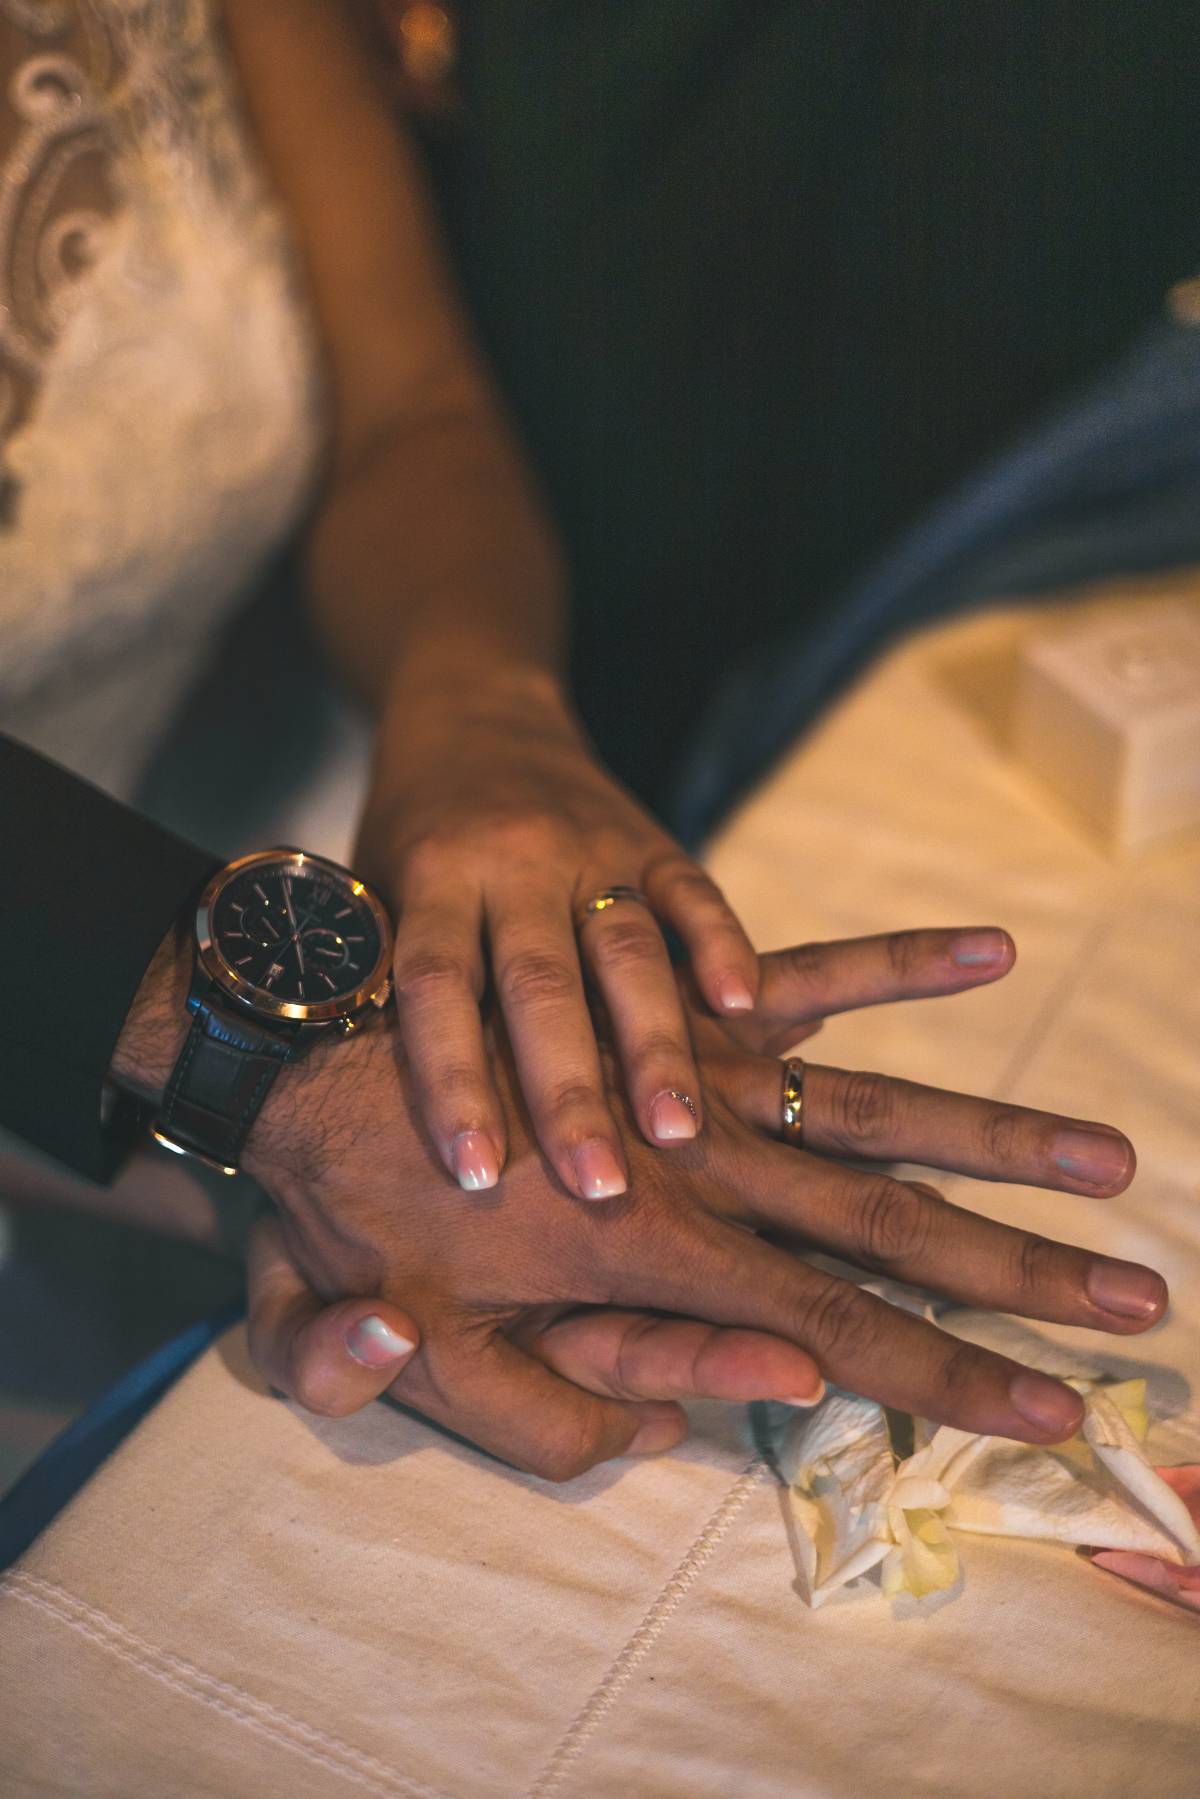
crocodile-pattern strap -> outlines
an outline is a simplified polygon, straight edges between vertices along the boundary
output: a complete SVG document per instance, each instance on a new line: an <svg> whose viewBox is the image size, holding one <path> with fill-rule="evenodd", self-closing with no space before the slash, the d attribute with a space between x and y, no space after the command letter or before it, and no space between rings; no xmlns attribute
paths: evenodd
<svg viewBox="0 0 1200 1799"><path fill-rule="evenodd" d="M284 1039L203 1000L196 1007L194 1019L167 1086L154 1134L168 1146L197 1156L231 1173L236 1172L247 1136L280 1068L300 1055L299 1042Z"/></svg>

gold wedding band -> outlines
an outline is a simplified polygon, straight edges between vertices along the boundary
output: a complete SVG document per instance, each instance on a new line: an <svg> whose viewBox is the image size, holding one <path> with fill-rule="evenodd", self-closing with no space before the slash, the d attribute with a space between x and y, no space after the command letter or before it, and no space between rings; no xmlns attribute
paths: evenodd
<svg viewBox="0 0 1200 1799"><path fill-rule="evenodd" d="M630 885L615 885L599 891L587 901L584 910L586 915L596 915L619 903L627 901L647 906L649 902L641 891Z"/></svg>
<svg viewBox="0 0 1200 1799"><path fill-rule="evenodd" d="M788 1058L783 1063L782 1074L781 1134L784 1141L797 1148L803 1147L803 1084L805 1064L800 1058Z"/></svg>

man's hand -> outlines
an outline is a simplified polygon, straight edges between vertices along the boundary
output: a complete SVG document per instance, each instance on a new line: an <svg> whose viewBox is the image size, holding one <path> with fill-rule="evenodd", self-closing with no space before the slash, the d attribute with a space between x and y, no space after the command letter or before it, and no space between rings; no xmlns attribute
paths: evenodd
<svg viewBox="0 0 1200 1799"><path fill-rule="evenodd" d="M584 1393L573 1381L586 1368L576 1355L568 1382L549 1365L544 1342L587 1308L620 1313L651 1310L774 1338L794 1354L780 1399L814 1394L821 1375L889 1404L970 1429L1044 1443L1069 1437L1080 1419L1079 1397L1061 1383L942 1333L763 1239L767 1231L977 1305L1129 1335L1149 1327L1165 1309L1166 1287L1153 1271L1032 1236L949 1205L929 1189L825 1160L827 1153L913 1162L1099 1195L1121 1191L1134 1171L1132 1149L1118 1131L886 1079L810 1067L806 1087L807 1150L798 1153L761 1134L777 1117L779 1063L734 1044L728 1029L704 1019L695 1034L707 1090L706 1131L667 1162L645 1146L628 1118L625 1143L635 1177L629 1195L601 1206L567 1203L523 1124L512 1066L502 1042L495 1061L509 1115L513 1151L503 1187L485 1198L467 1196L448 1178L414 1122L412 1089L395 1024L317 1052L317 1060L278 1085L252 1137L247 1164L279 1202L282 1242L320 1297L369 1296L410 1313L422 1341L390 1388L396 1397L517 1465L560 1480L637 1444L646 1419L627 1398ZM773 1046L838 1006L963 989L979 977L958 958L961 933L933 932L803 949L763 959L761 1022L738 1025L743 1041Z"/></svg>

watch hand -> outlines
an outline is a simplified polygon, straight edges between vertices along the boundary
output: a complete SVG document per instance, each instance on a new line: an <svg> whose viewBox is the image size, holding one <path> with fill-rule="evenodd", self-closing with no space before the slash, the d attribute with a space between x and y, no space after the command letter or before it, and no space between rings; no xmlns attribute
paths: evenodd
<svg viewBox="0 0 1200 1799"><path fill-rule="evenodd" d="M306 973L306 967L300 943L300 928L297 924L293 903L290 879L284 875L280 881L293 934L291 942L295 949L300 977L303 979Z"/></svg>

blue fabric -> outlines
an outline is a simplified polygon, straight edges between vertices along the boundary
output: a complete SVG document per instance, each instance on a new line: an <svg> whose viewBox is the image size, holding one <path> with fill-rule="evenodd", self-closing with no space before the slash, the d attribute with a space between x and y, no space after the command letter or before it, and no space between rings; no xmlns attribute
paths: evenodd
<svg viewBox="0 0 1200 1799"><path fill-rule="evenodd" d="M242 1315L244 1309L239 1302L187 1328L140 1362L63 1432L0 1502L0 1569L8 1567L71 1499L88 1478L194 1360Z"/></svg>
<svg viewBox="0 0 1200 1799"><path fill-rule="evenodd" d="M669 822L687 843L697 845L721 815L885 644L915 625L1001 597L1032 596L1108 576L1181 566L1200 559L1200 328L1163 322L1077 400L1036 427L933 510L845 595L822 630L806 627L791 641L758 654L736 672L702 723L669 812Z"/></svg>

